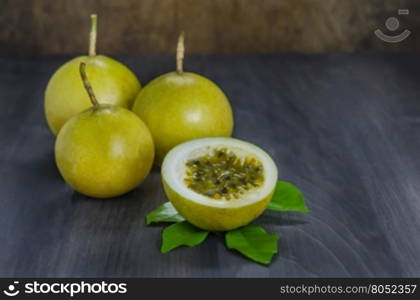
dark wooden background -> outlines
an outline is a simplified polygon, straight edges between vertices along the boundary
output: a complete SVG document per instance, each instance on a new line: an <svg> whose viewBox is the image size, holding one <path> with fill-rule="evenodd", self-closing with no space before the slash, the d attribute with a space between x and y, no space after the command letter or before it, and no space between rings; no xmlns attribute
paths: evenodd
<svg viewBox="0 0 420 300"><path fill-rule="evenodd" d="M420 87L420 53L414 53L420 50L420 5L418 0L196 0L131 0L121 1L99 0L0 0L0 186L0 277L62 276L171 277L361 277L420 276ZM253 263L226 249L221 236L211 235L205 243L193 249L182 248L165 255L159 253L161 226L146 226L144 220L147 213L165 201L158 169L154 169L143 185L124 196L103 201L89 198L72 191L59 175L54 162L54 138L47 128L43 112L43 93L51 74L70 57L87 51L89 16L93 11L99 13L99 51L113 55L134 70L143 84L174 68L174 59L173 54L177 32L186 30L188 53L241 55L187 55L187 69L207 76L220 85L230 99L235 115L235 136L256 143L269 152L278 165L281 179L293 182L303 191L312 213L307 214L266 212L257 221L270 231L281 235L280 251L269 268ZM391 16L396 16L399 8L410 8L410 16L399 17L402 27L414 32L406 41L393 45L379 41L372 32L377 28L384 29L384 21ZM248 53L271 54L280 52L328 53L320 55L285 54L277 55L242 55ZM359 52L355 53L330 53L338 51Z"/></svg>
<svg viewBox="0 0 420 300"><path fill-rule="evenodd" d="M145 226L145 215L166 200L158 170L154 169L144 183L137 189L121 197L105 200L97 200L75 193L62 179L56 168L54 160L54 139L45 122L43 111L43 93L50 74L70 57L26 57L0 58L0 96L3 106L0 112L0 276L11 277L51 276L232 277L313 277L320 276L359 277L420 276L420 54L351 54L256 56L188 56L188 69L211 78L223 88L231 102L235 116L235 136L255 143L270 153L278 165L280 178L294 183L303 191L311 212L307 214L266 212L257 221L271 232L281 234L280 251L268 268L254 263L225 248L222 236L211 235L203 244L191 249L184 247L164 255L159 252L162 226ZM144 83L173 68L173 56L131 56L119 59L132 68Z"/></svg>
<svg viewBox="0 0 420 300"><path fill-rule="evenodd" d="M314 53L333 51L351 51L375 49L397 51L420 51L420 39L414 34L404 42L396 45L387 44L374 37L373 32L377 27L385 30L384 21L391 16L396 16L399 8L410 8L410 15L399 17L402 27L420 33L420 3L416 0L256 0L83 0L0 0L0 54L20 54L24 55L47 54L78 54L86 51L90 13L96 12L100 15L99 26L99 50L108 54L167 54L173 52L178 31L184 30L187 35L188 53L220 54L297 52Z"/></svg>

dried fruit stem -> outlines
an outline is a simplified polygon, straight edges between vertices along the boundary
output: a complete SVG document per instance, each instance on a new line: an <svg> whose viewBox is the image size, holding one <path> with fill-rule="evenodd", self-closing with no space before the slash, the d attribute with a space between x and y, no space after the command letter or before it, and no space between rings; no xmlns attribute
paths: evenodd
<svg viewBox="0 0 420 300"><path fill-rule="evenodd" d="M91 85L90 84L85 71L86 63L82 62L80 63L80 67L79 69L83 84L88 94L90 99L93 106L98 106L99 104L99 103L96 98Z"/></svg>
<svg viewBox="0 0 420 300"><path fill-rule="evenodd" d="M184 44L184 32L181 32L178 39L176 57L176 70L178 74L182 74L183 72L183 62L185 49Z"/></svg>
<svg viewBox="0 0 420 300"><path fill-rule="evenodd" d="M96 54L96 49L97 31L97 15L95 14L91 14L90 19L91 17L91 28L90 32L89 49L89 56L95 56Z"/></svg>

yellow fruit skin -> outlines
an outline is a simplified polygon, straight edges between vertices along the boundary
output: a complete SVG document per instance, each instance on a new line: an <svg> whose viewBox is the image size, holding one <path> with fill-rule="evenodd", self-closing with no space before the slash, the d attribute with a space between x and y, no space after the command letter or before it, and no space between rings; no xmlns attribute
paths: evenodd
<svg viewBox="0 0 420 300"><path fill-rule="evenodd" d="M143 88L137 97L133 106L133 111L139 115L148 126L153 136L156 148L156 162L160 165L167 152L175 146L186 141L202 137L227 137L231 136L233 128L233 117L231 107L228 100L225 95L219 87L209 80L197 74L186 72L179 74L172 72L163 75L155 79Z"/></svg>
<svg viewBox="0 0 420 300"><path fill-rule="evenodd" d="M133 72L128 69L127 67L115 60L105 56L99 55L95 56L82 56L74 58L63 65L53 74L46 88L44 100L44 109L47 121L50 128L55 136L68 119L90 107L91 103L81 80L79 70L80 62L85 62L87 75L97 98L101 104L109 104L118 105L130 109L136 96L141 88L140 83Z"/></svg>
<svg viewBox="0 0 420 300"><path fill-rule="evenodd" d="M81 193L92 197L101 198L114 197L125 193L137 187L149 173L154 160L154 146L152 137L147 127L135 114L128 110L117 106L101 105L99 109L91 108L70 119L63 127L58 134L55 146L55 157L58 168L65 181L74 189Z"/></svg>
<svg viewBox="0 0 420 300"><path fill-rule="evenodd" d="M260 201L249 205L236 208L224 208L212 207L197 203L185 198L171 188L163 179L163 184L166 195L177 210L182 216L192 224L202 229L210 231L228 231L248 224L260 216L267 207L273 195L275 189L266 197Z"/></svg>

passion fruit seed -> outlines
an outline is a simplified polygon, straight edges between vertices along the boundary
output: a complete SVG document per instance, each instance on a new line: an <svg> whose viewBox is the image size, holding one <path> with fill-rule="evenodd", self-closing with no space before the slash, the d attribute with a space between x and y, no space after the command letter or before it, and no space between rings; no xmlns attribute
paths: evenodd
<svg viewBox="0 0 420 300"><path fill-rule="evenodd" d="M231 151L229 151L225 148L214 149L212 154L203 156L187 161L186 166L186 175L184 180L187 186L196 192L217 200L223 199L224 200L238 199L241 195L250 190L261 186L264 181L264 173L263 167L260 161L254 157L248 156L244 158L240 158Z"/></svg>

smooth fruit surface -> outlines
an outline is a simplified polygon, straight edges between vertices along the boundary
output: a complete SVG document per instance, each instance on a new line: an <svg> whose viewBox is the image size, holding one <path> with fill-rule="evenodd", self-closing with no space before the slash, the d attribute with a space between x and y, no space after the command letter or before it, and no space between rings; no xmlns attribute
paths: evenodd
<svg viewBox="0 0 420 300"><path fill-rule="evenodd" d="M132 110L141 117L149 128L155 141L156 151L156 160L159 165L167 152L175 146L186 141L203 137L214 137L218 136L225 137L231 136L233 128L233 117L231 107L228 100L223 92L216 84L202 76L194 73L184 72L180 74L174 72L163 75L155 79L143 88L137 97Z"/></svg>
<svg viewBox="0 0 420 300"><path fill-rule="evenodd" d="M98 55L94 56L80 56L69 61L63 65L54 73L49 82L45 91L44 106L45 113L48 124L52 132L56 135L67 120L79 113L90 107L91 103L82 83L79 73L79 66L81 62L85 62L87 75L98 99L101 99L101 104L111 104L120 106L131 109L133 102L141 87L140 83L133 72L129 70L126 66L113 59L106 56Z"/></svg>
<svg viewBox="0 0 420 300"><path fill-rule="evenodd" d="M177 146L168 153L163 162L161 171L163 184L166 195L180 214L191 223L200 228L212 231L225 231L240 227L250 223L260 215L266 208L271 199L275 189L278 175L277 167L269 155L260 148L247 142L231 138L204 138L187 142ZM213 154L216 149L227 149L229 153L233 153L242 169L246 170L249 166L245 161L257 161L262 171L263 181L258 185L244 185L247 190L233 191L236 197L221 197L206 196L206 191L200 193L189 187L187 177L191 176L198 181L210 178L209 191L220 185L229 186L228 181L238 174L234 172L229 174L230 178L223 178L219 176L213 185L213 178L200 177L197 173L193 174L189 173L188 165L192 162L194 164L202 158ZM204 168L213 168L213 165L205 163ZM251 178L244 175L241 180ZM223 163L219 159L217 164Z"/></svg>
<svg viewBox="0 0 420 300"><path fill-rule="evenodd" d="M107 105L101 105L97 107L93 107L71 118L63 127L58 134L55 146L55 157L58 168L64 179L72 188L81 193L92 197L103 198L121 195L137 187L149 173L154 160L154 147L152 137L147 127L135 114L128 110L120 107Z"/></svg>

